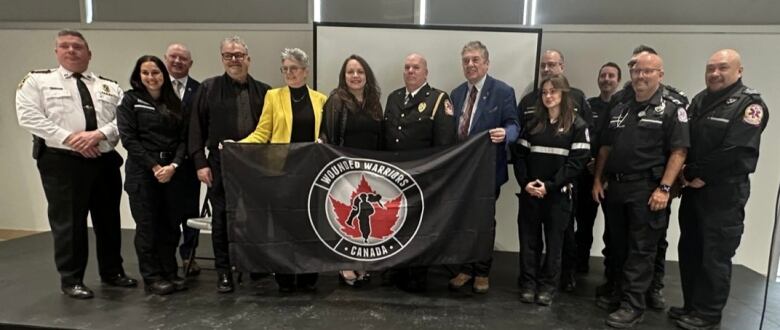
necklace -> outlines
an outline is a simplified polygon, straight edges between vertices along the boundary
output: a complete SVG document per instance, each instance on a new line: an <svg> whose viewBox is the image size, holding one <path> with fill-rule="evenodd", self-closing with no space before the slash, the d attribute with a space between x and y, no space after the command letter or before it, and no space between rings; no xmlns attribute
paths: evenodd
<svg viewBox="0 0 780 330"><path fill-rule="evenodd" d="M305 92L304 94L300 96L302 97L296 99L293 95L292 100L294 103L298 103L302 101L306 96Z"/></svg>

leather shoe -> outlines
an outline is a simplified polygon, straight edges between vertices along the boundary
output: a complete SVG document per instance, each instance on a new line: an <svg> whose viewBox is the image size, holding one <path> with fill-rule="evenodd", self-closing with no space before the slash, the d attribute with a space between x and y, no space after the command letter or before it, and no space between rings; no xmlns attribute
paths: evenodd
<svg viewBox="0 0 780 330"><path fill-rule="evenodd" d="M218 274L217 291L219 293L229 293L234 291L234 287L232 275L232 272L222 272Z"/></svg>
<svg viewBox="0 0 780 330"><path fill-rule="evenodd" d="M689 314L690 312L682 307L670 307L668 311L667 312L668 317L673 320L678 320L682 318L682 316Z"/></svg>
<svg viewBox="0 0 780 330"><path fill-rule="evenodd" d="M534 290L530 288L522 288L520 292L520 300L522 303L526 303L531 304L529 303L534 303L535 299L535 290Z"/></svg>
<svg viewBox="0 0 780 330"><path fill-rule="evenodd" d="M630 328L641 322L643 319L643 312L635 309L629 305L624 303L618 310L612 313L607 317L606 322L607 325L616 328Z"/></svg>
<svg viewBox="0 0 780 330"><path fill-rule="evenodd" d="M61 288L62 292L72 298L79 299L89 299L94 297L94 292L83 284L75 284L73 285L63 285Z"/></svg>
<svg viewBox="0 0 780 330"><path fill-rule="evenodd" d="M706 330L719 329L720 323L711 321L705 320L691 313L684 315L675 323L680 327L684 329L695 330Z"/></svg>
<svg viewBox="0 0 780 330"><path fill-rule="evenodd" d="M487 293L489 289L489 278L486 276L475 276L474 279L473 287L473 291L474 293L483 294Z"/></svg>
<svg viewBox="0 0 780 330"><path fill-rule="evenodd" d="M115 275L101 278L101 282L109 286L122 287L135 287L138 285L138 281L132 278L131 278L124 274L117 274Z"/></svg>
<svg viewBox="0 0 780 330"><path fill-rule="evenodd" d="M169 281L160 279L162 280L156 280L149 282L145 283L144 288L146 292L152 293L158 295L167 295L172 293L176 290L174 284Z"/></svg>
<svg viewBox="0 0 780 330"><path fill-rule="evenodd" d="M546 306L550 306L552 303L554 295L552 292L546 291L542 291L537 295L536 299L536 303L539 305Z"/></svg>
<svg viewBox="0 0 780 330"><path fill-rule="evenodd" d="M461 288L472 279L472 276L468 274L463 273L459 273L457 276L449 280L448 287L452 290L458 290Z"/></svg>
<svg viewBox="0 0 780 330"><path fill-rule="evenodd" d="M646 293L646 299L647 307L653 310L662 311L666 306L666 302L661 289L652 289Z"/></svg>
<svg viewBox="0 0 780 330"><path fill-rule="evenodd" d="M183 278L176 275L174 275L166 279L173 284L175 291L182 291L187 289L186 281L187 280Z"/></svg>
<svg viewBox="0 0 780 330"><path fill-rule="evenodd" d="M200 266L199 266L195 260L193 260L190 264L189 260L185 260L183 261L182 270L186 272L185 276L188 277L196 276L200 274L201 270Z"/></svg>

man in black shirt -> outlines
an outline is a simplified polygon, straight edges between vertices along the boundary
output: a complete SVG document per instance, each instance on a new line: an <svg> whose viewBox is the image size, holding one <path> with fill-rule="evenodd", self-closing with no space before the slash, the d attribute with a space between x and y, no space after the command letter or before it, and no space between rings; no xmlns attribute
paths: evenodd
<svg viewBox="0 0 780 330"><path fill-rule="evenodd" d="M731 260L739 244L744 228L744 208L750 193L749 174L755 171L759 155L760 137L767 124L769 116L767 107L758 92L742 84L741 78L743 70L739 53L732 49L723 49L714 53L707 62L705 75L706 89L695 96L689 109L691 130L691 146L682 175L685 186L679 212L680 238L678 246L684 305L670 308L668 312L669 317L678 320L677 325L686 329L717 329L728 297L730 288Z"/></svg>
<svg viewBox="0 0 780 330"><path fill-rule="evenodd" d="M686 110L664 94L660 82L664 74L661 57L654 54L642 54L637 57L631 72L634 99L621 101L611 110L609 124L602 133L601 144L594 175L593 196L595 200L603 200L606 216L611 222L608 228L611 246L610 253L616 268L621 270L619 281L621 303L619 309L608 316L606 323L614 327L630 327L641 321L646 305L645 296L651 283L658 241L668 225L665 210L668 206L671 188L685 159L686 151L689 146L689 136ZM606 200L603 178L607 179Z"/></svg>
<svg viewBox="0 0 780 330"><path fill-rule="evenodd" d="M212 239L215 258L215 267L218 273L217 291L221 293L233 292L234 288L228 250L227 223L225 211L225 193L221 175L221 160L219 148L220 143L225 140L240 140L254 131L259 120L265 95L270 86L254 79L248 73L250 61L246 44L238 36L223 39L221 46L221 57L225 70L225 74L205 80L194 96L191 106L191 117L188 150L195 164L198 179L209 187L208 195L212 208ZM205 147L209 150L208 159L205 153Z"/></svg>

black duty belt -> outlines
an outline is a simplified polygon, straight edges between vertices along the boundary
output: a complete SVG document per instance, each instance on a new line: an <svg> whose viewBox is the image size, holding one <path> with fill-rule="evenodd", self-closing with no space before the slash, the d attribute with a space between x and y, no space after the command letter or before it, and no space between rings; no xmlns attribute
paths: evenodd
<svg viewBox="0 0 780 330"><path fill-rule="evenodd" d="M650 171L645 172L629 173L610 173L606 175L606 176L609 181L622 182L630 182L644 180L648 179L652 179L654 177Z"/></svg>

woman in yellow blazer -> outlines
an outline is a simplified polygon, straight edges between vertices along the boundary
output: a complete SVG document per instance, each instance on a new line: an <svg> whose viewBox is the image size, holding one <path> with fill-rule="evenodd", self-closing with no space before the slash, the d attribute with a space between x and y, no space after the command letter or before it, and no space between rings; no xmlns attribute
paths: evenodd
<svg viewBox="0 0 780 330"><path fill-rule="evenodd" d="M308 73L309 59L305 52L297 48L289 49L282 51L282 65L280 69L286 82L286 86L270 90L266 93L262 113L255 131L239 142L268 143L314 142L319 135L320 122L322 117L322 110L328 96L324 94L309 88L306 84Z"/></svg>
<svg viewBox="0 0 780 330"><path fill-rule="evenodd" d="M281 72L284 76L286 86L270 90L265 96L262 113L255 131L239 142L260 143L281 143L314 142L319 135L320 124L322 116L323 106L327 99L326 95L308 88L306 84L308 73L309 59L305 52L297 48L283 50L281 57L282 61ZM318 273L296 274L277 274L275 276L280 292L292 292L298 289L304 291L315 291Z"/></svg>

